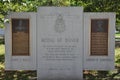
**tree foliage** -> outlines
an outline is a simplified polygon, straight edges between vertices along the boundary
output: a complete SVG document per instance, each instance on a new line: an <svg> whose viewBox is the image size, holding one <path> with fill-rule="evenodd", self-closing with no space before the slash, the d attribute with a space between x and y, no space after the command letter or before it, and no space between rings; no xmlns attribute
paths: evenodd
<svg viewBox="0 0 120 80"><path fill-rule="evenodd" d="M87 12L116 12L116 18L117 16L116 23L118 25L120 25L120 1L118 0L111 0L113 1L109 0L0 0L0 27L4 27L3 23L7 20L4 19L4 16L8 14L8 13L12 11L13 12L34 12L36 11L38 6L82 6L84 7L84 11Z"/></svg>

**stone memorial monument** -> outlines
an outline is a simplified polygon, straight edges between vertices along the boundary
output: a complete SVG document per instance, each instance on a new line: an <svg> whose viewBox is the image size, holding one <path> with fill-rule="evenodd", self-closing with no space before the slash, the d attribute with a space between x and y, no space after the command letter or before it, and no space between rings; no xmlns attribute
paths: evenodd
<svg viewBox="0 0 120 80"><path fill-rule="evenodd" d="M114 69L114 48L115 40L114 36L115 30L115 13L93 13L87 12L89 13L83 12L83 7L39 7L37 11L37 13L30 12L16 13L10 13L7 17L10 21L10 23L6 23L5 36L5 45L6 49L5 60L5 69L8 70L37 70L37 79L40 80L83 80L83 70L110 70Z"/></svg>

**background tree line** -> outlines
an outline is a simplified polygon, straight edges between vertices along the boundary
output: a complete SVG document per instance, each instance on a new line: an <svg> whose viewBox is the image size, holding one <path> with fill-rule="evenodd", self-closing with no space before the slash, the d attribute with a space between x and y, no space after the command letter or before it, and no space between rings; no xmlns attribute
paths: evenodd
<svg viewBox="0 0 120 80"><path fill-rule="evenodd" d="M117 25L120 25L120 1L118 0L0 0L0 28L3 28L4 27L4 23L8 20L5 20L5 15L9 14L9 12L35 12L37 11L37 7L42 6L83 6L84 8L84 12L116 12L116 23L117 27L120 27L120 26Z"/></svg>

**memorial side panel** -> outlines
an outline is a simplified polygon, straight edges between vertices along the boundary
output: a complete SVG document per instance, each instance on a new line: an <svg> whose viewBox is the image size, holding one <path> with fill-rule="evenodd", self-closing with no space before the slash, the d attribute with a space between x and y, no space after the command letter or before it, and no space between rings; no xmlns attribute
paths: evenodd
<svg viewBox="0 0 120 80"><path fill-rule="evenodd" d="M115 51L114 53L115 45L115 40L114 36L115 28L115 14L113 13L103 13L105 12L99 13L93 13L87 12L89 13L84 13L84 63L83 63L84 65L84 69L87 70L110 70L114 69L114 57Z"/></svg>
<svg viewBox="0 0 120 80"><path fill-rule="evenodd" d="M5 69L8 70L36 70L36 32L35 34L36 30L36 13L26 12L28 13L24 12L16 13L18 12L13 12L9 14L6 18L8 18L10 21L10 23L6 23L5 26L6 24L5 40L6 51L4 52L6 52L5 57Z"/></svg>

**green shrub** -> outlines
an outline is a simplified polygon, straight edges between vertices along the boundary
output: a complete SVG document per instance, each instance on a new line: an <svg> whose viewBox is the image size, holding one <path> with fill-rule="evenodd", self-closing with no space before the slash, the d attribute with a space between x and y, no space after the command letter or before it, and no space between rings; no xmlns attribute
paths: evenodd
<svg viewBox="0 0 120 80"><path fill-rule="evenodd" d="M4 39L0 39L0 44L4 44Z"/></svg>

